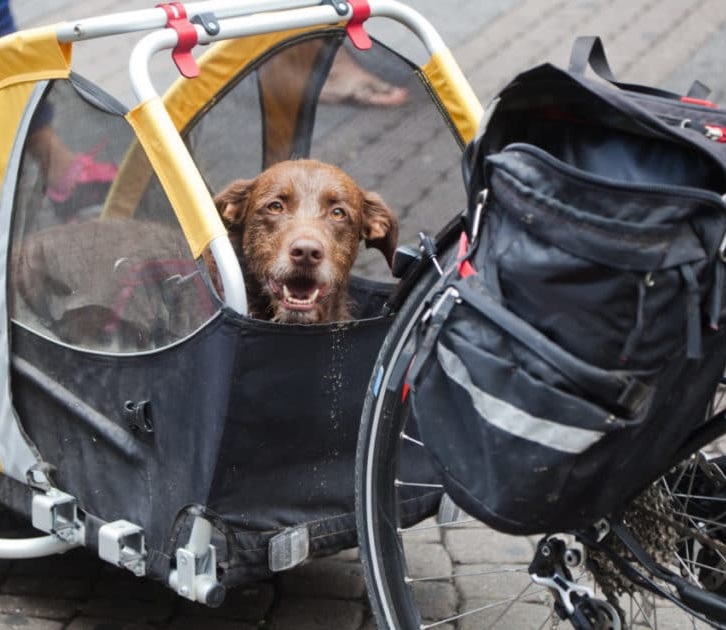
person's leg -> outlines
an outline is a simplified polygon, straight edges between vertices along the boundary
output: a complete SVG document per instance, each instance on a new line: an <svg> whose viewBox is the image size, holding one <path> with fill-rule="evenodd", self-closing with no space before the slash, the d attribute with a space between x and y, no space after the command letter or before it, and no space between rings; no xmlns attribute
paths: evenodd
<svg viewBox="0 0 726 630"><path fill-rule="evenodd" d="M9 0L0 0L0 37L16 31L16 28L9 4Z"/></svg>
<svg viewBox="0 0 726 630"><path fill-rule="evenodd" d="M36 111L30 126L27 144L29 152L38 163L45 178L47 196L56 203L68 203L73 195L85 186L109 186L116 174L117 168L113 163L99 163L95 161L93 153L76 153L67 147L52 127L53 109L49 103L43 101ZM0 0L0 36L7 35L17 30L9 5L9 0Z"/></svg>

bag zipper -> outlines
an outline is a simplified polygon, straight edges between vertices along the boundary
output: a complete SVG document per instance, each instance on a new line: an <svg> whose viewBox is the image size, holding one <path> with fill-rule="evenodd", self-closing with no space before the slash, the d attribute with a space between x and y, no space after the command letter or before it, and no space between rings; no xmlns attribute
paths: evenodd
<svg viewBox="0 0 726 630"><path fill-rule="evenodd" d="M620 191L627 190L643 194L682 198L705 202L716 206L722 211L726 213L726 195L722 196L715 192L699 189L694 187L631 183L627 182L621 182L599 175L586 172L558 159L539 147L526 143L518 142L506 146L502 152L517 151L527 153L541 160L559 172L583 182L591 184L596 184L611 189Z"/></svg>

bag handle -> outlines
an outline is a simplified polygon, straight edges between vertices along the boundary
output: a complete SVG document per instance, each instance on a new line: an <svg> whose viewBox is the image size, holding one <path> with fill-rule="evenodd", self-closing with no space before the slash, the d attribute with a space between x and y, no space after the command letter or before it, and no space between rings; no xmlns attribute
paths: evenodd
<svg viewBox="0 0 726 630"><path fill-rule="evenodd" d="M576 38L572 48L568 68L568 72L584 77L588 64L596 74L601 78L613 84L618 84L607 59L602 41L599 36L581 36Z"/></svg>
<svg viewBox="0 0 726 630"><path fill-rule="evenodd" d="M622 89L658 96L680 100L681 96L674 93L646 86L622 83L617 81L608 61L601 38L597 36L580 36L575 39L571 52L568 68L569 73L582 77L584 76L588 66L594 71L596 75L615 86ZM694 81L685 96L690 99L705 100L712 91L700 81Z"/></svg>

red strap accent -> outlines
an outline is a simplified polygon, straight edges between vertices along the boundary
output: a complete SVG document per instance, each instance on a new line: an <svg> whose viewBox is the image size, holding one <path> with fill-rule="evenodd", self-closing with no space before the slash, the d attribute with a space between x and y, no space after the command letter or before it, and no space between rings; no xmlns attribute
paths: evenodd
<svg viewBox="0 0 726 630"><path fill-rule="evenodd" d="M718 125L709 124L705 124L706 134L708 138L714 141L721 143L726 143L726 127Z"/></svg>
<svg viewBox="0 0 726 630"><path fill-rule="evenodd" d="M198 36L195 26L188 20L185 7L180 2L172 2L155 5L164 10L167 16L166 28L171 28L177 33L178 42L172 52L172 58L180 73L187 78L194 78L200 75L200 70L191 52L198 42Z"/></svg>
<svg viewBox="0 0 726 630"><path fill-rule="evenodd" d="M468 260L461 260L458 266L459 273L462 278L468 277L476 273L475 269ZM466 233L462 232L459 240L459 244L457 254L457 259L463 259L468 249L468 239Z"/></svg>
<svg viewBox="0 0 726 630"><path fill-rule="evenodd" d="M346 27L346 31L348 36L356 47L361 50L371 49L372 43L368 35L363 26L363 22L369 18L371 10L368 0L346 0L352 6L352 15Z"/></svg>
<svg viewBox="0 0 726 630"><path fill-rule="evenodd" d="M710 101L702 99L691 97L685 96L681 96L680 100L685 103L697 105L710 108L717 108L716 104Z"/></svg>

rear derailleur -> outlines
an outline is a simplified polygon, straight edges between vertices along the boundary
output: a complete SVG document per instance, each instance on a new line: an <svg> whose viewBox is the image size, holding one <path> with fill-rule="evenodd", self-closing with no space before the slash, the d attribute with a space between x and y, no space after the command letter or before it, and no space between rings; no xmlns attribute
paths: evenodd
<svg viewBox="0 0 726 630"><path fill-rule="evenodd" d="M622 626L620 617L616 609L607 601L595 598L592 589L574 582L570 569L579 566L584 560L584 550L576 548L568 548L564 540L555 536L543 538L538 544L534 557L528 569L533 582L548 588L554 597L554 610L561 619L569 621L576 630L621 630Z"/></svg>

